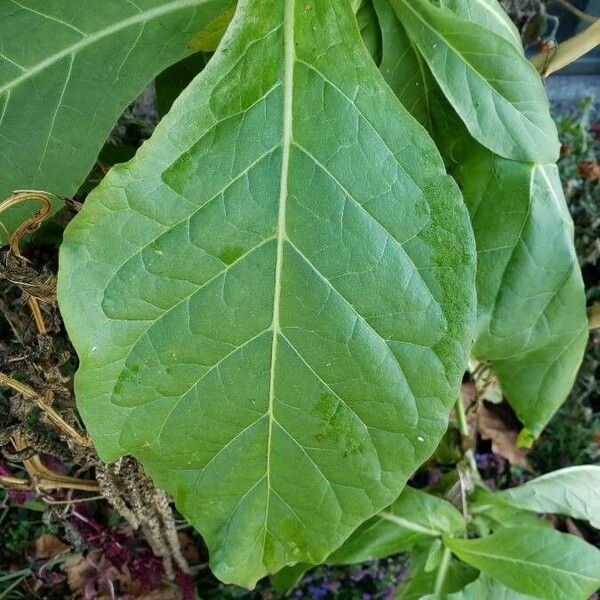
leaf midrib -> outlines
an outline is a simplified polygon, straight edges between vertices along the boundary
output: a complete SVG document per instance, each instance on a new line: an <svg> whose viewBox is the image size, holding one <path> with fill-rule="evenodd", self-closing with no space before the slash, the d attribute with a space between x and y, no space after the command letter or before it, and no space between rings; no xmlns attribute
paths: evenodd
<svg viewBox="0 0 600 600"><path fill-rule="evenodd" d="M23 82L35 76L67 56L74 54L87 47L103 39L139 23L144 23L170 13L207 3L211 0L175 0L168 3L136 14L86 36L77 42L44 59L15 78L0 86L0 94L13 89Z"/></svg>
<svg viewBox="0 0 600 600"><path fill-rule="evenodd" d="M581 573L576 571L571 571L557 566L553 564L534 562L536 561L519 558L514 558L501 554L496 554L475 550L466 550L462 549L455 552L460 555L460 554L491 559L501 561L518 564L521 564L541 570L543 572L554 572L563 573L575 579L579 579L592 581L596 582L596 578Z"/></svg>
<svg viewBox="0 0 600 600"><path fill-rule="evenodd" d="M295 0L286 0L284 5L283 26L283 50L284 54L283 69L283 97L282 160L281 164L279 202L277 226L277 246L273 306L271 362L268 405L268 416L269 420L267 446L266 481L267 486L266 495L263 546L263 558L265 553L271 486L271 461L274 415L273 411L275 388L275 368L277 359L278 339L281 332L280 323L280 310L282 279L284 246L286 239L286 232L285 228L288 187L288 178L290 149L292 138L293 79L295 58L294 39L294 18Z"/></svg>

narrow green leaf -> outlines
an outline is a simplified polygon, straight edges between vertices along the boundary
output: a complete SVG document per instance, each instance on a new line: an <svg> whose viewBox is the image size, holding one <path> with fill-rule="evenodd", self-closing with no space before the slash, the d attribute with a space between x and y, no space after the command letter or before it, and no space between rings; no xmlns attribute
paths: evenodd
<svg viewBox="0 0 600 600"><path fill-rule="evenodd" d="M373 4L371 0L363 0L356 13L356 18L360 33L364 43L376 64L379 65L381 58L381 44L382 46L381 33L377 16Z"/></svg>
<svg viewBox="0 0 600 600"><path fill-rule="evenodd" d="M382 43L381 53L380 70L386 81L407 110L424 126L431 132L431 111L430 96L433 86L437 87L423 59L415 48L395 14L388 0L374 0L373 4L380 24Z"/></svg>
<svg viewBox="0 0 600 600"><path fill-rule="evenodd" d="M477 359L491 361L499 377L503 391L524 425L537 436L570 391L583 355L588 335L583 284L573 245L573 227L555 165L526 164L502 159L471 143L456 172L470 213L478 250L477 290L478 294L478 322L473 354Z"/></svg>
<svg viewBox="0 0 600 600"><path fill-rule="evenodd" d="M474 250L466 209L431 140L389 92L361 40L351 8L344 0L318 2L241 1L231 26L212 60L182 95L132 162L111 171L68 228L61 251L59 294L60 307L81 361L76 381L78 405L103 459L112 460L127 452L139 457L158 484L173 493L180 511L200 530L210 549L212 569L222 580L248 586L288 564L322 562L358 525L397 498L410 474L431 454L442 435L464 369L474 305Z"/></svg>
<svg viewBox="0 0 600 600"><path fill-rule="evenodd" d="M0 3L0 166L0 200L16 189L40 189L62 196L71 196L84 181L112 127L123 110L161 70L191 53L190 42L194 35L227 6L231 4L231 0L141 0L136 3L125 0L103 0L101 8L94 9L80 0L5 0ZM34 203L2 214L2 222L10 233L38 206ZM0 241L5 240L4 234L0 231Z"/></svg>
<svg viewBox="0 0 600 600"><path fill-rule="evenodd" d="M585 600L600 587L600 551L578 537L568 534L564 534L552 529L519 527L502 529L488 537L477 539L464 539L446 538L445 543L460 559L479 569L485 574L499 581L508 587L518 592L547 600Z"/></svg>
<svg viewBox="0 0 600 600"><path fill-rule="evenodd" d="M556 513L588 521L594 527L600 530L600 466L594 465L585 465L566 468L543 475L520 486L499 492L501 499L513 506L541 513Z"/></svg>
<svg viewBox="0 0 600 600"><path fill-rule="evenodd" d="M532 600L533 596L525 595L508 588L499 582L485 575L481 575L478 579L474 581L458 592L440 595L429 595L425 596L420 600Z"/></svg>
<svg viewBox="0 0 600 600"><path fill-rule="evenodd" d="M550 116L548 103L539 75L514 44L497 33L460 17L447 10L434 6L427 0L390 0L400 21L419 50L444 93L475 139L498 155L516 160L553 162L558 158L559 144L556 128Z"/></svg>

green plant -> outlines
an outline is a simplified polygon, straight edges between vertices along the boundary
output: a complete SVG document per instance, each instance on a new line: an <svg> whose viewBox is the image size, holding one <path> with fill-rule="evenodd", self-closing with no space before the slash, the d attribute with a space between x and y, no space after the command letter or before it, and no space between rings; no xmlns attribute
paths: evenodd
<svg viewBox="0 0 600 600"><path fill-rule="evenodd" d="M573 247L571 222L557 175L558 139L538 73L524 57L519 34L495 0L437 0L310 1L242 0L233 12L231 2L212 0L111 0L103 11L92 11L76 0L29 1L0 3L3 62L0 66L0 174L6 194L16 187L40 187L58 196L71 195L83 181L118 115L152 77L195 51L216 52L161 75L163 107L186 85L151 137L130 162L111 168L66 231L60 258L59 305L81 362L76 380L78 406L100 456L107 461L133 454L202 534L210 550L212 569L221 580L249 587L270 573L280 588L291 587L303 571L322 562L345 564L410 550L410 576L399 597L586 599L600 583L600 552L577 537L552 530L533 513L555 512L585 519L598 512L599 496L583 482L598 478L598 466L553 473L551 494L543 477L509 493L492 494L479 485L473 453L467 449L457 471L462 511L436 495L405 486L408 479L433 453L447 428L449 411L455 403L460 434L468 433L458 389L470 356L493 365L505 394L523 425L522 443L538 437L571 388L587 339L584 290ZM9 238L24 217L12 210L4 224ZM25 47L16 32L25 27L41 44ZM189 68L202 70L187 87Z"/></svg>

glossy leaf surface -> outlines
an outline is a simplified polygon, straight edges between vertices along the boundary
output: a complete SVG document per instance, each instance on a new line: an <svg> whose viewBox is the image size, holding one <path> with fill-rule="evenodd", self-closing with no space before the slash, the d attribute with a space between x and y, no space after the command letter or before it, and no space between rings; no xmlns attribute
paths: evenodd
<svg viewBox="0 0 600 600"><path fill-rule="evenodd" d="M446 174L434 144L388 90L361 40L351 8L344 0L313 2L243 1L216 55L180 98L132 162L111 171L70 226L61 250L59 293L61 309L82 363L76 381L79 408L102 456L109 460L128 452L140 458L157 483L174 494L180 511L199 529L211 550L211 567L222 580L247 586L290 563L323 561L358 525L397 498L409 475L432 453L444 430L465 364L474 304L474 248L466 212L455 184Z"/></svg>
<svg viewBox="0 0 600 600"><path fill-rule="evenodd" d="M553 529L531 528L518 527L502 529L488 537L477 539L446 539L445 543L460 559L479 569L485 574L497 580L515 591L546 600L585 600L600 587L600 551L580 538L573 535L561 533Z"/></svg>
<svg viewBox="0 0 600 600"><path fill-rule="evenodd" d="M233 2L226 0L113 0L86 2L79 0L3 0L0 4L0 166L0 200L16 189L39 189L63 196L73 195L87 175L118 117L127 106L160 71L194 51L189 45L193 37ZM38 207L34 205L2 214L1 221L9 231L14 230L28 212Z"/></svg>
<svg viewBox="0 0 600 600"><path fill-rule="evenodd" d="M600 466L594 465L583 465L563 469L543 475L520 486L499 492L499 497L511 505L524 509L541 513L556 513L587 521L596 528L600 530Z"/></svg>

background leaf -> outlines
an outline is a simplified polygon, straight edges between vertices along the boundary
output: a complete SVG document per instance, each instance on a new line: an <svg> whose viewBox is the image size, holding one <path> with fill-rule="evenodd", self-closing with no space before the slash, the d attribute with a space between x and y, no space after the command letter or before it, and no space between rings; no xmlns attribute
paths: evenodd
<svg viewBox="0 0 600 600"><path fill-rule="evenodd" d="M379 64L381 57L381 32L373 4L371 0L363 0L356 13L357 24L364 43L376 64Z"/></svg>
<svg viewBox="0 0 600 600"><path fill-rule="evenodd" d="M222 580L248 586L288 563L321 562L361 523L397 498L409 475L431 454L442 435L464 369L474 302L474 253L466 210L430 139L387 89L360 38L354 16L344 0L330 0L313 5L275 2L244 1L215 56L181 96L133 161L110 172L68 228L61 251L59 294L60 307L82 363L77 378L78 405L102 457L109 461L127 452L139 457L159 485L174 493L179 509L201 532L210 549L212 569Z"/></svg>
<svg viewBox="0 0 600 600"><path fill-rule="evenodd" d="M478 319L476 339L472 352L477 359L491 361L499 377L503 391L519 418L534 435L538 435L570 391L584 352L588 335L583 284L573 245L573 224L567 209L556 166L513 162L496 156L482 148L470 144L456 171L470 213L478 250L477 290L478 294Z"/></svg>
<svg viewBox="0 0 600 600"><path fill-rule="evenodd" d="M210 59L210 55L202 52L198 52L178 62L161 72L155 79L156 103L157 112L161 118L169 111L173 103L194 78L194 77L200 73Z"/></svg>
<svg viewBox="0 0 600 600"><path fill-rule="evenodd" d="M374 0L373 4L375 8L381 31L381 53L380 70L386 81L407 110L425 127L430 131L432 130L430 96L433 86L438 89L430 74L429 69L404 30L388 0Z"/></svg>
<svg viewBox="0 0 600 600"><path fill-rule="evenodd" d="M498 0L439 0L439 5L466 20L480 25L501 36L511 43L522 55L523 53L521 38L518 30Z"/></svg>
<svg viewBox="0 0 600 600"><path fill-rule="evenodd" d="M552 527L551 523L524 509L510 504L504 500L501 493L495 493L481 486L476 486L473 492L469 497L469 510L478 526L478 532L483 527L490 531L495 531L504 527L511 527L515 528L522 527Z"/></svg>
<svg viewBox="0 0 600 600"><path fill-rule="evenodd" d="M428 0L390 0L400 21L426 61L438 84L475 139L498 155L516 160L553 162L558 158L559 146L556 128L549 114L549 107L539 75L514 44L501 35L478 24L459 17L450 11L433 6Z"/></svg>
<svg viewBox="0 0 600 600"><path fill-rule="evenodd" d="M431 76L428 66L419 61L418 52L404 41L406 37L398 20L390 20L390 5L382 0L376 0L375 5L383 24L383 55L381 69L388 83L403 103L430 131L461 187L470 213L478 250L477 290L478 294L478 324L473 354L478 360L491 361L498 374L504 394L530 432L537 436L571 390L587 339L584 288L573 245L573 228L555 166L547 163L534 164L504 159L484 148L474 140ZM523 54L520 46L502 22L495 23L499 6L490 0L443 0L448 15L452 10L481 27L478 39L486 44L492 27L511 40L515 53ZM401 0L392 0L397 14ZM496 138L501 126L492 132ZM429 115L422 115L424 106Z"/></svg>
<svg viewBox="0 0 600 600"><path fill-rule="evenodd" d="M193 52L189 45L192 38L232 2L228 0L138 0L137 4L126 0L103 0L100 8L92 9L88 3L77 0L4 0L0 5L0 179L0 200L16 189L41 189L63 197L73 195L85 179L118 117L127 106L161 70ZM14 208L1 216L2 222L11 233L37 205Z"/></svg>
<svg viewBox="0 0 600 600"><path fill-rule="evenodd" d="M445 543L460 559L479 569L485 574L499 581L508 587L518 592L547 600L585 600L600 587L600 551L593 546L575 536L558 532L552 529L519 527L502 529L487 537L478 539L466 539L446 538Z"/></svg>
<svg viewBox="0 0 600 600"><path fill-rule="evenodd" d="M449 535L454 536L464 534L466 526L465 520L459 511L450 503L425 492L407 486L396 502L358 527L339 549L332 553L325 561L329 564L350 564L385 557L412 550L418 543L425 543L433 536Z"/></svg>
<svg viewBox="0 0 600 600"><path fill-rule="evenodd" d="M565 515L588 521L593 527L600 529L600 466L594 465L582 465L563 469L543 475L520 486L499 492L500 498L511 505L524 509L541 513L553 513Z"/></svg>

